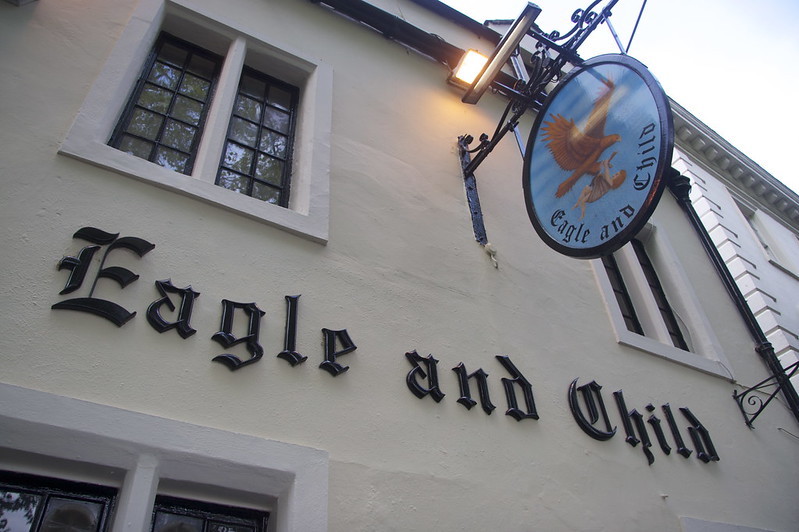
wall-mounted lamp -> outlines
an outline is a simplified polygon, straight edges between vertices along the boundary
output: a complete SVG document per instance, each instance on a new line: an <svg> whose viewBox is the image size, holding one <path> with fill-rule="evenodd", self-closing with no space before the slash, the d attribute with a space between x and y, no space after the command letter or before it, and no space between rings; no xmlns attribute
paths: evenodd
<svg viewBox="0 0 799 532"><path fill-rule="evenodd" d="M598 11L593 9L604 0L592 0L587 9L577 9L571 17L574 27L562 36L557 30L545 35L533 24L542 10L530 1L502 38L488 59L480 61L479 74L469 83L470 77L461 72L461 66L474 65L475 53L472 49L465 53L450 79L460 85L470 84L462 99L464 103L475 104L492 84L511 99L492 137L483 134L477 147L469 149L474 139L471 135L462 135L458 140L459 151L476 240L483 245L488 244L478 196L474 171L508 132L517 130L519 120L530 108L539 108L545 96L545 89L550 82L559 78L567 63L579 64L583 60L575 53L588 35L611 15L611 10L618 0L607 0L606 6ZM515 75L518 80L512 87L496 80L503 68L517 51L524 36L529 35L537 42L530 65L532 71L520 72L525 66L517 61Z"/></svg>
<svg viewBox="0 0 799 532"><path fill-rule="evenodd" d="M533 3L528 2L528 4L503 37L474 80L461 100L465 103L475 104L487 89L509 59L512 54L518 47L522 39L532 27L533 23L542 10ZM464 60L473 51L471 50L464 56Z"/></svg>
<svg viewBox="0 0 799 532"><path fill-rule="evenodd" d="M477 77L481 72L488 61L488 57L473 49L470 49L463 54L451 77L467 85L471 86Z"/></svg>

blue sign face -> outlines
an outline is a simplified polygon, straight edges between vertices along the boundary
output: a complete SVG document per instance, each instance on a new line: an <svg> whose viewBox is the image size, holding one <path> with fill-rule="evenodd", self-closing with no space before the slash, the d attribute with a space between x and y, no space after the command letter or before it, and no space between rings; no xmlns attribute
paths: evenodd
<svg viewBox="0 0 799 532"><path fill-rule="evenodd" d="M535 229L544 241L559 252L578 258L593 258L612 253L634 237L653 212L665 184L662 176L671 163L673 132L670 106L658 83L641 63L627 56L605 55L587 61L570 73L552 93L537 117L526 151L523 184L528 213Z"/></svg>

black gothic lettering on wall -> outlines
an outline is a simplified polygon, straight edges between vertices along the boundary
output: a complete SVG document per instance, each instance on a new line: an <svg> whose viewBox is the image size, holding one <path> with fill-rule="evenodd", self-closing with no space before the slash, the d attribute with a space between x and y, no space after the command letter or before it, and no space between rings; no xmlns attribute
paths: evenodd
<svg viewBox="0 0 799 532"><path fill-rule="evenodd" d="M284 349L276 356L286 361L293 367L305 361L308 358L296 351L297 324L298 314L298 302L301 295L291 296L286 295L285 298L287 306L284 339Z"/></svg>
<svg viewBox="0 0 799 532"><path fill-rule="evenodd" d="M504 378L501 379L505 389L508 406L506 414L519 421L523 419L539 419L536 409L533 394L532 385L513 364L508 356L502 355L495 355L498 360L513 377L512 379ZM527 411L519 410L514 387L515 383L521 388Z"/></svg>
<svg viewBox="0 0 799 532"><path fill-rule="evenodd" d="M578 425L586 434L600 441L607 441L615 435L616 428L611 426L601 393L601 386L594 381L578 388L576 379L570 384L568 393L569 407ZM621 417L626 436L625 441L634 447L640 444L650 466L655 460L651 450L652 445L646 423L652 426L662 453L668 455L672 452L662 425L662 420L652 413L645 423L644 415L635 409L628 411L622 390L613 393ZM688 430L697 451L697 458L706 463L719 460L709 432L688 408L679 408L691 424ZM686 447L670 406L667 402L661 408L670 430L679 455L687 458L694 452ZM597 429L594 425L600 420L600 413L604 422L606 430ZM646 411L651 413L656 410L652 403L646 405ZM587 416L584 412L577 392L582 394Z"/></svg>
<svg viewBox="0 0 799 532"><path fill-rule="evenodd" d="M116 281L122 289L138 279L138 275L125 268L116 266L104 266L111 251L121 248L128 249L141 257L153 249L156 245L137 237L119 237L119 233L109 233L93 227L83 227L75 233L72 237L90 242L96 245L84 247L79 253L78 257L64 256L58 264L58 270L70 269L70 274L64 289L59 293L63 295L74 292L82 286L94 255L103 246L108 246L100 263L100 268L92 284L87 297L68 299L52 305L51 309L82 311L105 318L120 327L134 317L137 312L130 312L119 304L106 300L92 297L99 278L107 278Z"/></svg>
<svg viewBox="0 0 799 532"><path fill-rule="evenodd" d="M148 307L146 315L148 321L153 328L160 333L173 329L177 330L181 337L185 339L197 332L190 326L190 322L194 301L201 294L191 289L190 285L184 288L177 288L171 283L171 279L154 282L162 298L151 303ZM181 301L176 322L166 322L161 313L162 306L166 305L170 311L175 311L176 307L169 297L169 293L180 295Z"/></svg>
<svg viewBox="0 0 799 532"><path fill-rule="evenodd" d="M665 434L662 428L660 419L652 413L647 421L652 426L659 444L664 454L669 455L671 451L671 448L666 440ZM656 409L651 403L645 406L647 411L651 413Z"/></svg>
<svg viewBox="0 0 799 532"><path fill-rule="evenodd" d="M675 442L677 446L677 452L686 459L694 452L686 447L680 432L677 426L676 421L671 410L670 404L666 403L662 407L665 416Z"/></svg>
<svg viewBox="0 0 799 532"><path fill-rule="evenodd" d="M218 342L225 348L244 342L251 357L247 360L243 361L233 354L224 354L216 356L212 360L225 364L232 372L261 359L264 351L259 342L260 319L265 313L257 307L256 303L240 303L222 299L223 309L221 323L221 330L213 335L212 339ZM231 333L236 309L240 309L246 313L249 318L247 336L237 337Z"/></svg>
<svg viewBox="0 0 799 532"><path fill-rule="evenodd" d="M713 461L719 461L719 457L716 452L708 431L696 417L692 413L688 408L682 407L679 409L692 424L687 428L697 451L697 458L706 463Z"/></svg>
<svg viewBox="0 0 799 532"><path fill-rule="evenodd" d="M584 385L577 387L577 383L578 379L574 379L569 387L568 398L569 406L575 420L580 428L587 434L593 438L600 441L605 441L613 437L616 432L616 427L611 427L607 411L600 390L603 387L594 381ZM588 412L588 418L585 417L581 408L577 393L579 391L583 397L583 401ZM600 412L606 429L604 430L599 429L594 426L599 420Z"/></svg>
<svg viewBox="0 0 799 532"><path fill-rule="evenodd" d="M482 408L489 416L496 407L491 403L489 395L487 380L488 375L481 367L470 375L461 361L453 370L458 376L460 391L460 398L456 401L461 404L469 410L478 403L471 397L469 383L469 379L474 378L477 383L479 396Z"/></svg>
<svg viewBox="0 0 799 532"><path fill-rule="evenodd" d="M654 461L654 457L650 449L651 443L644 423L642 414L635 409L628 411L625 402L622 391L619 390L613 393L615 399L622 419L622 424L625 430L626 436L625 441L634 447L641 442L642 448L650 466ZM636 438L633 423L638 430L640 440Z"/></svg>
<svg viewBox="0 0 799 532"><path fill-rule="evenodd" d="M406 383L411 392L417 397L421 399L429 395L438 403L444 398L445 394L440 390L437 373L437 365L438 361L430 354L426 357L420 356L415 349L414 351L404 353L407 359L413 367L408 373L406 377ZM427 379L427 389L418 383L417 376L423 379ZM422 368L421 364L425 365L427 372Z"/></svg>
<svg viewBox="0 0 799 532"><path fill-rule="evenodd" d="M319 367L327 371L334 377L347 371L350 367L340 365L336 360L337 357L353 351L358 348L351 339L346 329L340 330L332 330L324 328L322 330L324 337L325 360L321 363ZM342 348L336 351L336 342L341 344Z"/></svg>

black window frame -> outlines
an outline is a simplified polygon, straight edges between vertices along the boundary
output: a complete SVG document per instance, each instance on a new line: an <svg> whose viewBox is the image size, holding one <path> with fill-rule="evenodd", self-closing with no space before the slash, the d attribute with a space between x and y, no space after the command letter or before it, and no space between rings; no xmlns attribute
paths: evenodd
<svg viewBox="0 0 799 532"><path fill-rule="evenodd" d="M203 532L217 532L211 528L212 522L242 527L252 527L253 532L267 532L270 515L269 511L225 505L164 495L157 495L154 503L150 531L152 532L156 524L157 515L159 511L203 520Z"/></svg>
<svg viewBox="0 0 799 532"><path fill-rule="evenodd" d="M0 491L14 491L42 497L42 503L37 506L33 514L30 528L31 532L39 532L46 529L43 522L49 502L54 498L101 504L102 506L98 516L96 531L101 532L109 530L118 495L118 489L111 487L88 483L3 470L0 470Z"/></svg>
<svg viewBox="0 0 799 532"><path fill-rule="evenodd" d="M244 64L242 69L233 110L232 110L218 167L215 181L215 185L252 197L255 185L259 184L278 194L278 200L273 203L287 209L289 205L291 186L291 173L300 94L300 88ZM264 93L257 101L264 107L256 121L237 112L236 105L240 98L256 99L253 94L244 92L243 86L245 75L264 83ZM271 183L256 176L259 157L267 157L279 161L282 165L280 184ZM225 163L230 143L246 150L251 150L255 153L246 171L241 171ZM276 134L286 139L285 153L282 158L261 148L264 131ZM233 137L235 120L245 121L257 128L256 138L250 146ZM267 118L266 107L288 113L289 117L287 131L282 131L272 128L266 123ZM231 189L222 182L222 175L225 171L247 180L246 190ZM269 92L273 87L286 93L291 97L287 108L270 104Z"/></svg>
<svg viewBox="0 0 799 532"><path fill-rule="evenodd" d="M161 32L151 50L108 143L112 148L123 149L119 146L127 136L152 144L148 157L139 157L169 169L171 167L157 163L158 150L162 147L187 155L183 170L174 170L189 176L193 169L200 141L202 137L208 112L212 102L224 60L221 56L166 32ZM186 73L189 61L196 55L215 64L210 78L202 77L193 72L191 74L209 82L207 94L202 103L202 110L196 125L188 122L172 114L178 97L183 97L194 102L201 102L187 93L178 92ZM162 50L165 45L172 45L187 51L187 56L182 66L173 63L169 65L181 68L181 73L174 89L158 85L150 80L150 76ZM154 140L129 131L132 119L137 109L164 117ZM163 143L164 132L169 121L197 129L188 151ZM142 94L148 85L171 92L172 96L166 112L160 112L147 108L140 104Z"/></svg>
<svg viewBox="0 0 799 532"><path fill-rule="evenodd" d="M630 295L618 266L618 263L612 255L602 256L602 261L613 291L623 319L628 330L643 336L644 332L639 320L633 304Z"/></svg>
<svg viewBox="0 0 799 532"><path fill-rule="evenodd" d="M654 266L647 252L643 243L638 239L632 239L631 242L633 249L658 307L661 316L674 346L685 351L689 351L689 349L672 307L669 303L665 292L660 281Z"/></svg>

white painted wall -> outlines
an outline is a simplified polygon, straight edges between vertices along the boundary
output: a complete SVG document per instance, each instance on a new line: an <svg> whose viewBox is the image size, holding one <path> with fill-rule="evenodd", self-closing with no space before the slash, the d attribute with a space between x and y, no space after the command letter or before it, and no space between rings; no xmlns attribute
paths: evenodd
<svg viewBox="0 0 799 532"><path fill-rule="evenodd" d="M332 101L329 236L327 246L228 210L57 153L80 109L133 14L137 3L127 0L69 3L43 0L21 7L0 3L0 147L2 250L0 380L5 384L249 437L316 449L329 454L328 530L681 530L681 517L773 530L792 530L799 515L794 499L799 483L791 467L799 455L797 441L778 428L796 433L795 421L779 403L769 408L751 432L733 402L731 381L617 344L591 264L557 255L538 240L528 220L521 194L521 159L512 138L503 142L479 169L478 178L488 236L498 251L499 269L473 239L455 145L458 134L492 132L505 102L489 95L475 107L462 105L458 91L446 84L447 69L310 2L181 0L180 4L276 47L286 47L332 68ZM689 407L709 429L722 461L708 465L654 448L655 463L649 467L640 449L625 444L622 433L602 444L579 431L567 406L566 388L574 378L602 383L613 423L623 430L610 393L623 388L628 407L643 410L647 404ZM142 259L117 253L114 262L134 270L141 278L123 291L104 280L98 294L139 313L123 328L82 313L51 310L68 275L55 269L59 258L80 251L72 233L86 224L147 239L157 247ZM751 341L676 204L667 192L652 221L666 232L740 385L751 385L766 376ZM210 360L225 351L209 337L219 329L222 298L257 303L266 313L261 329L264 359L236 373ZM147 305L159 297L152 283L166 278L200 292L191 322L199 332L185 341L173 332L157 334L144 319ZM497 354L508 355L533 385L539 421L508 418ZM437 358L444 401L418 400L404 384L410 366L403 354L414 349ZM461 361L470 371L486 369L494 414L460 406L454 368ZM321 328L347 329L359 349L339 359L350 371L334 378L322 370ZM283 347L284 295L301 294L298 350L310 358L294 368L274 357ZM255 498L262 506L276 509L273 499ZM431 26L455 31L454 26L431 20ZM442 35L456 43L469 35ZM242 345L229 351L245 357Z"/></svg>

